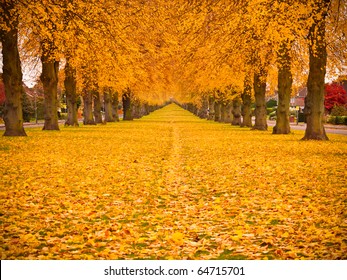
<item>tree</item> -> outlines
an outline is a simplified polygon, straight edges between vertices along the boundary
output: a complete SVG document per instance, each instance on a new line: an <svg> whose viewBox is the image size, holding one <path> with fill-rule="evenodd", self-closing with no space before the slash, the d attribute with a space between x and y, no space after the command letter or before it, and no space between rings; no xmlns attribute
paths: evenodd
<svg viewBox="0 0 347 280"><path fill-rule="evenodd" d="M26 136L23 125L22 98L23 91L22 80L22 71L18 48L18 36L19 14L17 1L2 1L0 5L0 12L2 16L0 20L0 37L2 45L3 67L3 79L6 97L3 117L5 124L5 131L4 136Z"/></svg>
<svg viewBox="0 0 347 280"><path fill-rule="evenodd" d="M214 108L215 100L214 96L211 93L208 98L208 117L207 115L208 120L214 120L215 112Z"/></svg>
<svg viewBox="0 0 347 280"><path fill-rule="evenodd" d="M113 117L114 121L117 121L118 123L119 119L118 111L119 107L118 92L113 92L115 93L111 93L111 99L112 115L112 119Z"/></svg>
<svg viewBox="0 0 347 280"><path fill-rule="evenodd" d="M214 105L214 120L215 122L219 122L221 117L221 102L219 100L215 100Z"/></svg>
<svg viewBox="0 0 347 280"><path fill-rule="evenodd" d="M2 80L2 73L0 73L0 119L2 119L3 114L4 104L6 99L5 92L5 88L4 84Z"/></svg>
<svg viewBox="0 0 347 280"><path fill-rule="evenodd" d="M2 74L1 72L0 81L0 105L3 105L4 104L6 99L5 92L5 88L4 84L2 80Z"/></svg>
<svg viewBox="0 0 347 280"><path fill-rule="evenodd" d="M326 41L325 36L326 19L331 0L319 0L312 3L312 23L310 27L308 36L309 40L309 74L307 83L308 93L305 99L305 105L304 112L307 124L303 140L328 140L323 124L324 108L324 90L326 69L327 57Z"/></svg>
<svg viewBox="0 0 347 280"><path fill-rule="evenodd" d="M45 99L44 100L45 115L44 120L44 125L43 130L59 130L58 117L58 104L57 89L58 83L59 61L55 57L54 51L55 47L53 42L49 40L45 40L41 43L42 53L41 58L42 66L42 70L40 78L43 86Z"/></svg>
<svg viewBox="0 0 347 280"><path fill-rule="evenodd" d="M233 107L232 112L233 116L232 125L241 125L241 104L240 99L241 98L237 97L233 99L232 104Z"/></svg>
<svg viewBox="0 0 347 280"><path fill-rule="evenodd" d="M243 91L241 95L242 103L241 108L241 112L242 118L241 127L252 127L251 112L251 105L252 91L251 80L249 76L246 76L244 80L244 87Z"/></svg>
<svg viewBox="0 0 347 280"><path fill-rule="evenodd" d="M123 92L122 96L123 112L123 120L124 120L128 121L133 120L132 109L133 104L132 103L132 95L133 95L129 87Z"/></svg>
<svg viewBox="0 0 347 280"><path fill-rule="evenodd" d="M84 104L83 111L83 124L86 125L96 125L96 123L93 114L93 91L86 88L83 93L83 106Z"/></svg>
<svg viewBox="0 0 347 280"><path fill-rule="evenodd" d="M292 84L293 80L291 70L291 59L290 52L291 44L287 41L283 41L280 49L277 56L278 58L278 103L276 115L276 124L273 129L273 134L290 134L289 115L290 99L292 91Z"/></svg>
<svg viewBox="0 0 347 280"><path fill-rule="evenodd" d="M64 84L66 96L67 104L67 109L68 113L67 120L66 119L65 125L70 126L79 126L78 122L77 111L77 92L76 85L77 87L76 74L76 70L71 65L68 58L67 60L66 58L65 71L65 75Z"/></svg>
<svg viewBox="0 0 347 280"><path fill-rule="evenodd" d="M94 90L96 91L93 91L93 98L94 108L93 112L95 121L98 125L99 124L103 122L102 118L101 109L101 104L100 95L98 90Z"/></svg>
<svg viewBox="0 0 347 280"><path fill-rule="evenodd" d="M112 113L112 93L110 88L104 88L104 92L103 94L104 98L105 116L105 122L114 122L115 120L115 119ZM117 105L118 107L118 104Z"/></svg>
<svg viewBox="0 0 347 280"><path fill-rule="evenodd" d="M260 68L256 73L255 71L253 84L255 96L255 123L252 129L259 130L267 130L267 119L266 103L265 99L266 87L266 83L267 71L264 67L260 67Z"/></svg>

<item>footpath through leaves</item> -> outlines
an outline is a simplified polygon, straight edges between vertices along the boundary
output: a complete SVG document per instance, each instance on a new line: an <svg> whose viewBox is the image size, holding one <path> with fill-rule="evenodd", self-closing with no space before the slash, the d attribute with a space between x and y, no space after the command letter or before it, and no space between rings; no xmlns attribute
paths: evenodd
<svg viewBox="0 0 347 280"><path fill-rule="evenodd" d="M28 138L0 138L1 234L1 259L347 259L347 191L346 170L347 140L346 136L330 135L331 142L299 141L303 132L287 135L273 135L269 132L262 132L201 120L175 105L170 105L140 120L79 128L64 128L59 132L51 132L28 128Z"/></svg>

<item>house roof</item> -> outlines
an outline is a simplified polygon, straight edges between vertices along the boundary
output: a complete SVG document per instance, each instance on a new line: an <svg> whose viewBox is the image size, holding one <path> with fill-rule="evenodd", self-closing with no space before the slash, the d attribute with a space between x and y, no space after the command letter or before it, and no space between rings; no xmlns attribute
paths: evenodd
<svg viewBox="0 0 347 280"><path fill-rule="evenodd" d="M303 97L303 98L307 96L307 87L304 87L302 88L298 91L297 96L302 97Z"/></svg>
<svg viewBox="0 0 347 280"><path fill-rule="evenodd" d="M295 96L297 97L293 97L290 102L291 107L292 106L296 106L294 107L298 106L303 107L305 106L305 98L303 97Z"/></svg>

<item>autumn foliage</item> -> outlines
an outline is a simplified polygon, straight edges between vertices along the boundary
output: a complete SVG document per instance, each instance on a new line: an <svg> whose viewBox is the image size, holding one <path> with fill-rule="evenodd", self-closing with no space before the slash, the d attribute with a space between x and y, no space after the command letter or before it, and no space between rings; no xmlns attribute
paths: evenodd
<svg viewBox="0 0 347 280"><path fill-rule="evenodd" d="M342 85L335 83L331 83L333 84L327 84L325 87L325 92L326 90L324 105L326 110L329 112L336 106L346 106L347 109L347 94L345 90Z"/></svg>
<svg viewBox="0 0 347 280"><path fill-rule="evenodd" d="M112 96L121 96L129 93L133 100L144 105L161 105L172 97L180 103L189 103L206 112L210 99L218 107L232 108L237 116L233 123L251 127L250 108L252 100L256 103L254 130L267 130L266 118L265 95L278 91L280 110L277 111L274 134L289 134L289 98L302 84L307 84L308 92L305 112L307 125L304 140L328 140L323 125L324 82L326 73L333 69L343 69L346 54L347 6L345 1L335 0L273 0L221 1L151 0L115 1L111 0L71 1L36 0L32 1L5 1L0 6L0 37L3 47L4 73L8 104L16 104L7 108L5 121L6 127L5 136L25 136L21 118L20 98L22 71L20 63L34 65L40 60L42 67L40 78L44 88L45 104L45 130L59 130L57 114L58 86L65 87L68 115L67 125L78 126L76 100L80 94L84 99L85 123L93 124L102 122L100 105L103 97L107 100ZM114 120L110 113L110 105L108 109L107 120Z"/></svg>
<svg viewBox="0 0 347 280"><path fill-rule="evenodd" d="M346 168L347 140L345 136L331 135L331 142L298 141L304 132L274 136L269 132L256 131L202 120L174 105L170 105L139 120L109 124L102 126L62 127L60 132L45 132L38 128L27 129L28 138L0 138L0 204L1 233L0 251L2 259L347 259Z"/></svg>

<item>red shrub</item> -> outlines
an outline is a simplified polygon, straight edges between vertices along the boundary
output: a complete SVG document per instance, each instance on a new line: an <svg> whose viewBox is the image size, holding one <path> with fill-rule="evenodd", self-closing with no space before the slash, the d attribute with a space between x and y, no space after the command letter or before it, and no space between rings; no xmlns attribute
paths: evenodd
<svg viewBox="0 0 347 280"><path fill-rule="evenodd" d="M336 83L331 83L333 84L326 84L325 87L325 93L326 91L324 105L326 110L330 113L334 106L338 106L343 105L347 106L347 94L343 87L340 85Z"/></svg>

